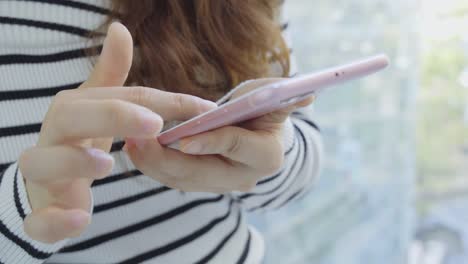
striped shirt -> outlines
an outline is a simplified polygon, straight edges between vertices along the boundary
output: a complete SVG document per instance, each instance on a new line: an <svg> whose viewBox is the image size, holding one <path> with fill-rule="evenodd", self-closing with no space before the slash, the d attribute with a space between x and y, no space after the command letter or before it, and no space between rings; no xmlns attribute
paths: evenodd
<svg viewBox="0 0 468 264"><path fill-rule="evenodd" d="M23 221L31 210L22 176L16 162L22 151L34 145L37 141L42 121L54 95L61 90L77 88L87 78L91 69L90 58L86 57L85 50L94 45L88 37L90 31L94 30L104 22L108 12L108 1L74 0L0 0L0 7L0 263L228 263L259 263L263 255L263 239L247 221L247 212L277 209L306 193L318 173L321 157L321 140L317 127L311 120L309 111L296 112L286 121L284 131L285 161L279 173L262 178L251 192L246 193L234 192L222 195L210 193L184 193L167 187L139 172L121 149L124 142L115 140L111 152L116 162L111 175L92 184L92 192L94 199L93 222L81 236L51 244L47 244L32 240L23 230Z"/></svg>

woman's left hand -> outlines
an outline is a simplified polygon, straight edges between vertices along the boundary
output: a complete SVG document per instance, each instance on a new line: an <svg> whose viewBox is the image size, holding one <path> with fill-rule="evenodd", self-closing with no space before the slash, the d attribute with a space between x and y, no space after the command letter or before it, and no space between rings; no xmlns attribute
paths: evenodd
<svg viewBox="0 0 468 264"><path fill-rule="evenodd" d="M127 139L125 148L136 167L146 175L152 177L168 187L190 192L202 192L225 193L233 191L240 191L247 192L254 188L259 180L278 171L282 166L284 154L282 139L282 133L283 125L290 113L297 108L306 106L312 103L315 98L311 97L289 107L243 123L238 126L228 126L182 139L180 143L180 151L162 146L156 139ZM244 84L240 93L234 95L234 97L263 85L281 80L281 78L269 78L255 80Z"/></svg>

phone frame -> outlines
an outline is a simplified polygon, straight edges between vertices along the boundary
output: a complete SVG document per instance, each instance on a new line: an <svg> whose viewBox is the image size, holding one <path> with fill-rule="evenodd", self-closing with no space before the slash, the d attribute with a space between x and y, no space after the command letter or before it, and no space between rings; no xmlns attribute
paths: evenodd
<svg viewBox="0 0 468 264"><path fill-rule="evenodd" d="M389 63L389 58L385 55L378 55L373 57L347 64L327 69L317 72L265 85L229 101L212 110L195 117L163 132L158 137L158 141L163 145L168 145L173 143L182 138L194 135L228 125L232 125L237 123L255 118L296 103L311 95L316 95L324 90L328 87L341 83L359 78L375 73L387 67Z"/></svg>

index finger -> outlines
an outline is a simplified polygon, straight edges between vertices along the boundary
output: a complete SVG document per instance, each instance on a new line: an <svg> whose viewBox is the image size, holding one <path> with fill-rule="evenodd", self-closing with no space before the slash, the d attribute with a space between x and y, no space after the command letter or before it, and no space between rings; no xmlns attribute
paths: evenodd
<svg viewBox="0 0 468 264"><path fill-rule="evenodd" d="M151 110L159 115L166 121L176 120L183 121L191 118L214 108L217 107L216 103L191 95L179 93L174 93L163 91L153 88L137 86L132 87L101 87L76 90L71 90L67 92L70 99L116 99L125 101L140 105Z"/></svg>
<svg viewBox="0 0 468 264"><path fill-rule="evenodd" d="M259 117L255 119L250 120L243 122L241 126L247 129L252 130L263 130L270 131L274 130L279 129L289 116L294 111L299 108L305 107L311 104L315 100L315 96L312 95L294 104Z"/></svg>

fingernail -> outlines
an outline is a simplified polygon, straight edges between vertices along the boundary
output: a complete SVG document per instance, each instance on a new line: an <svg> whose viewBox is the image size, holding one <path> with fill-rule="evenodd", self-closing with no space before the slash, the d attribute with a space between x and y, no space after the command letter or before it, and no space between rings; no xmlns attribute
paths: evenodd
<svg viewBox="0 0 468 264"><path fill-rule="evenodd" d="M162 119L156 114L148 110L144 110L140 111L140 116L143 123L143 131L141 131L145 134L155 134L162 127L161 122L162 124Z"/></svg>
<svg viewBox="0 0 468 264"><path fill-rule="evenodd" d="M189 143L188 144L183 146L181 150L182 150L182 152L189 154L196 154L200 153L202 149L202 145L198 142L197 141L193 141Z"/></svg>
<svg viewBox="0 0 468 264"><path fill-rule="evenodd" d="M127 140L127 144L125 145L128 145L127 149L130 148L134 147L135 145L138 150L142 150L145 147L146 141L145 139L133 138L128 138Z"/></svg>
<svg viewBox="0 0 468 264"><path fill-rule="evenodd" d="M89 214L85 212L74 213L71 219L72 224L75 228L79 228L84 226L90 224L91 218Z"/></svg>
<svg viewBox="0 0 468 264"><path fill-rule="evenodd" d="M105 152L99 149L91 148L87 150L88 154L94 158L96 162L96 168L99 172L106 171L111 167L113 166L114 160L112 156Z"/></svg>
<svg viewBox="0 0 468 264"><path fill-rule="evenodd" d="M219 106L214 102L208 100L200 99L199 98L198 104L199 102L200 109L204 112L206 112L215 108Z"/></svg>

